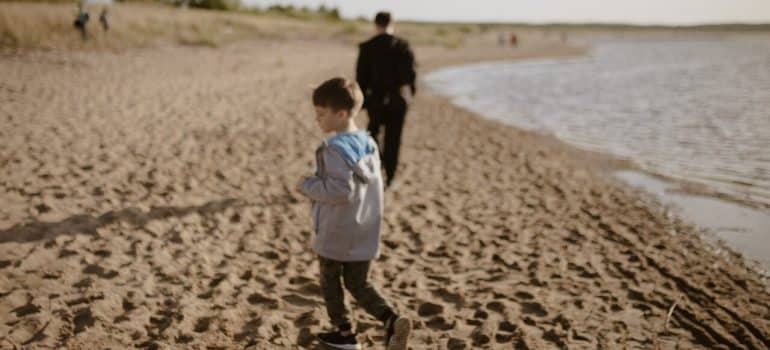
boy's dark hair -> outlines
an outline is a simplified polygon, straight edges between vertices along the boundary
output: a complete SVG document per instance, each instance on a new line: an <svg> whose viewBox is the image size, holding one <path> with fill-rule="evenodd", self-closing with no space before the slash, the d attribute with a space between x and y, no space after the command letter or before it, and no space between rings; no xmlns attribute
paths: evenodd
<svg viewBox="0 0 770 350"><path fill-rule="evenodd" d="M351 116L356 114L361 107L364 99L363 94L357 83L342 77L336 77L326 81L314 89L312 99L315 106L330 108L335 111L346 110L350 112Z"/></svg>
<svg viewBox="0 0 770 350"><path fill-rule="evenodd" d="M384 11L382 11L377 13L374 20L376 25L380 27L387 27L391 22L391 16L390 12Z"/></svg>

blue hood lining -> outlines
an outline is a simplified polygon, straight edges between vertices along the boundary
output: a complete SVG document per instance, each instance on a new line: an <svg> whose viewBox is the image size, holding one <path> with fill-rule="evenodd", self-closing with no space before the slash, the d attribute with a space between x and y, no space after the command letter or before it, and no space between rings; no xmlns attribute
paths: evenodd
<svg viewBox="0 0 770 350"><path fill-rule="evenodd" d="M364 157L375 152L375 147L371 141L367 131L360 131L339 133L327 140L327 144L337 150L351 166L355 165L357 163Z"/></svg>

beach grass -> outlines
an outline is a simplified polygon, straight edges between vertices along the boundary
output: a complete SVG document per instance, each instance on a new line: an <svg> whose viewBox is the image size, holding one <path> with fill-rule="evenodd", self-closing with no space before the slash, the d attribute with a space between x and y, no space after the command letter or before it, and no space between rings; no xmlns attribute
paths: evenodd
<svg viewBox="0 0 770 350"><path fill-rule="evenodd" d="M91 19L88 24L90 39L84 44L73 24L78 9L71 3L0 2L0 46L6 48L43 49L84 48L125 48L167 43L189 45L218 46L243 39L277 39L301 36L310 33L319 38L347 37L365 34L353 21L342 23L315 18L297 18L271 12L241 12L186 9L150 3L122 3L109 6L110 30L105 32L97 19L105 5L91 5L87 7Z"/></svg>
<svg viewBox="0 0 770 350"><path fill-rule="evenodd" d="M336 41L348 44L366 40L373 32L373 25L364 19L345 19L306 10L296 11L269 9L245 9L225 11L183 8L148 2L117 3L112 5L91 4L85 8L91 14L88 28L90 39L85 44L72 24L78 11L75 2L0 2L0 47L15 49L115 49L170 44L193 45L216 47L240 40L256 39L283 40L297 39L304 40ZM473 38L493 30L516 30L520 27L503 25L397 22L397 29L400 35L407 38L416 45L458 48ZM108 10L110 29L107 33L102 28L98 18L105 5Z"/></svg>
<svg viewBox="0 0 770 350"><path fill-rule="evenodd" d="M0 1L0 48L23 49L111 49L149 46L166 43L215 47L236 41L250 39L276 39L329 40L350 43L362 41L372 34L372 25L364 18L352 20L331 15L328 10L322 12L305 9L289 9L273 7L264 9L242 9L223 11L176 7L152 2L123 2L110 5L92 4L86 7L92 17L88 25L90 40L84 44L73 25L77 10L76 3L68 1L37 2L33 1L8 2ZM473 23L405 22L396 22L399 33L416 45L435 46L455 49L480 36L490 33L576 31L685 31L689 30L706 31L769 31L770 25L716 25L687 27L637 26L609 24L536 24ZM98 18L105 5L109 8L110 31L106 32L101 28Z"/></svg>

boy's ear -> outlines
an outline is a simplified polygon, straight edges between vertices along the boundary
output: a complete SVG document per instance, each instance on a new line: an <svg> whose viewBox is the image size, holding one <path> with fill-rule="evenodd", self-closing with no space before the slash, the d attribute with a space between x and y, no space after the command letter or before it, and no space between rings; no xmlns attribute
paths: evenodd
<svg viewBox="0 0 770 350"><path fill-rule="evenodd" d="M341 110L338 110L334 113L338 116L337 117L344 119L348 119L350 115L349 116L350 112L348 110L344 109L339 109Z"/></svg>

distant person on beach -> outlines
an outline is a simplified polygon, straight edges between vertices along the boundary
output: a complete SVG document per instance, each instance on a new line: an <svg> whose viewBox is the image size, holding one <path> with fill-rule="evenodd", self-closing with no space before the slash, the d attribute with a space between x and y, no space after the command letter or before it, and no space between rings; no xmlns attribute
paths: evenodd
<svg viewBox="0 0 770 350"><path fill-rule="evenodd" d="M344 300L343 284L360 306L371 315L383 323L386 330L386 350L404 350L411 330L411 321L398 315L393 308L380 294L369 280L369 273L372 263L379 254L380 235L383 210L383 183L381 174L379 154L376 143L366 132L358 129L354 120L363 105L364 96L356 83L344 78L333 78L323 83L314 90L312 98L318 124L323 132L333 134L316 149L316 171L314 175L302 178L296 188L305 196L312 200L315 236L312 247L319 257L320 273L320 283L327 311L335 330L317 335L319 340L329 346L340 349L360 349Z"/></svg>
<svg viewBox="0 0 770 350"><path fill-rule="evenodd" d="M88 12L84 8L83 3L79 3L78 8L78 13L74 22L74 26L81 32L81 36L83 41L88 41L87 24L89 20L89 16Z"/></svg>
<svg viewBox="0 0 770 350"><path fill-rule="evenodd" d="M393 28L390 12L378 12L375 17L375 24L376 36L361 44L357 63L356 74L357 81L365 95L364 107L368 110L369 118L368 131L375 140L379 140L380 130L384 127L384 144L381 144L383 153L383 161L386 174L386 186L390 187L395 177L398 161L402 130L409 105L416 91L416 78L414 54L406 40L393 35Z"/></svg>
<svg viewBox="0 0 770 350"><path fill-rule="evenodd" d="M104 7L99 17L99 19L102 25L105 32L107 32L109 29L108 15L108 11L106 7Z"/></svg>

